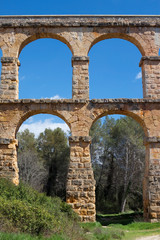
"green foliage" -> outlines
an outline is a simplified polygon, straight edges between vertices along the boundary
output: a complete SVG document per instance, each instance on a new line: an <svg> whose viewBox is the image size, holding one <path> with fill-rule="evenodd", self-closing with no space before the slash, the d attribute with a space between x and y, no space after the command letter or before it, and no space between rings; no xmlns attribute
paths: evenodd
<svg viewBox="0 0 160 240"><path fill-rule="evenodd" d="M139 236L160 234L160 223L154 223L136 222L138 214L132 212L132 213L99 215L97 217L100 222L88 223L80 223L80 225L73 223L73 218L66 218L67 222L63 222L63 228L59 222L59 228L57 232L57 226L58 225L54 226L54 233L48 231L41 235L31 235L24 233L20 233L21 228L17 229L13 228L11 229L9 224L5 231L16 232L18 233L8 233L0 232L0 240L46 240L44 239L53 240L113 240L117 239L122 240L134 239ZM56 208L60 200L57 197L55 200ZM26 208L21 205L20 210L17 214L21 214L21 209ZM1 220L0 222L0 231L2 231L1 224ZM11 216L15 213L11 211ZM17 219L21 218L16 216L16 220ZM118 225L116 222L122 223ZM12 203L8 206L11 207ZM0 220L2 216L0 214ZM29 213L27 213L28 218ZM126 223L124 224L124 219ZM43 204L42 207L44 209ZM72 225L72 227L69 226ZM5 203L6 205L6 200ZM66 207L65 210L66 212ZM2 219L5 220L7 219Z"/></svg>
<svg viewBox="0 0 160 240"><path fill-rule="evenodd" d="M56 128L55 130L47 129L45 129L45 131L39 135L38 140L38 151L41 152L42 156L49 162L46 163L50 164L51 159L56 157L60 158L62 154L68 145L67 144L67 139L66 135L61 128ZM57 161L60 159L56 159Z"/></svg>
<svg viewBox="0 0 160 240"><path fill-rule="evenodd" d="M0 233L0 240L37 240L41 238L35 237L30 236L32 235L20 234L6 233Z"/></svg>
<svg viewBox="0 0 160 240"><path fill-rule="evenodd" d="M97 240L109 240L114 239L112 240L117 239L117 240L120 239L118 240L122 239L123 235L124 237L124 233L123 231L115 230L105 230L101 228L97 228L96 230L95 228L94 235L95 236Z"/></svg>
<svg viewBox="0 0 160 240"><path fill-rule="evenodd" d="M141 212L132 212L134 211L131 212L115 214L97 214L97 221L98 221L104 226L110 226L112 224L117 225L115 226L120 225L125 225L129 226L129 224L133 223L139 219L142 221L143 221L143 213Z"/></svg>
<svg viewBox="0 0 160 240"><path fill-rule="evenodd" d="M29 232L33 234L39 234L43 233L47 231L53 230L53 226L57 228L59 224L57 220L53 214L51 215L46 209L42 209L40 205L38 205L34 206L30 204L25 202L25 203L19 200L12 200L12 202L1 197L0 198L0 212L5 216L14 224L16 228L20 229L23 232Z"/></svg>
<svg viewBox="0 0 160 240"><path fill-rule="evenodd" d="M32 132L31 134L27 128L24 132L18 133L17 137L19 141L18 156L18 162L20 179L25 183L30 185L37 190L41 192L44 191L49 196L57 196L61 197L61 199L65 200L66 192L66 181L68 169L69 159L69 149L67 137L63 130L59 128L55 129L56 130L46 129L42 134L41 132L37 140Z"/></svg>
<svg viewBox="0 0 160 240"><path fill-rule="evenodd" d="M80 236L80 229L78 225L78 217L73 211L70 206L63 202L58 198L54 198L45 196L45 194L41 194L27 186L21 183L19 186L16 186L7 180L3 179L0 179L0 219L3 220L3 224L0 223L0 230L4 231L9 229L16 232L18 231L23 232L35 234L49 235L54 234L61 234L64 232L71 239L75 239L71 236ZM6 223L4 226L4 222Z"/></svg>
<svg viewBox="0 0 160 240"><path fill-rule="evenodd" d="M111 214L119 212L119 207L116 201L112 201L112 199L106 199L103 197L104 198L100 199L97 205L98 205L98 212Z"/></svg>
<svg viewBox="0 0 160 240"><path fill-rule="evenodd" d="M87 239L90 240L105 240L122 239L123 235L124 237L124 232L122 230L114 229L103 228L101 224L98 222L94 223L87 223L81 224L85 233L87 234L88 232Z"/></svg>
<svg viewBox="0 0 160 240"><path fill-rule="evenodd" d="M90 134L93 138L91 146L91 156L96 182L96 206L97 210L106 213L117 213L125 210L132 209L136 211L142 209L142 181L144 169L145 152L143 144L143 140L144 134L143 130L139 124L133 119L129 117L122 117L116 120L113 118L109 118L107 115L103 121L99 120L94 123L90 131Z"/></svg>
<svg viewBox="0 0 160 240"><path fill-rule="evenodd" d="M0 240L45 240L46 238L45 238L41 236L34 236L27 234L23 234L17 233L19 234L9 233L0 233ZM57 234L54 234L54 235L48 238L48 236L47 239L48 240L68 240L70 239L66 236Z"/></svg>
<svg viewBox="0 0 160 240"><path fill-rule="evenodd" d="M127 225L126 227L124 226L123 225L124 230L125 228L129 230L150 230L159 228L160 230L160 222L155 223L143 222L134 222L132 223Z"/></svg>
<svg viewBox="0 0 160 240"><path fill-rule="evenodd" d="M62 129L58 128L54 130L48 129L47 129L42 133L40 134L37 140L37 148L40 155L44 161L45 165L48 170L48 176L45 188L47 195L52 196L58 196L62 198L63 199L65 199L66 193L66 181L68 169L69 159L69 148L66 135L63 131Z"/></svg>
<svg viewBox="0 0 160 240"><path fill-rule="evenodd" d="M141 212L127 212L129 213L109 214L98 214L97 217L97 221L99 221L106 230L108 232L107 234L114 233L118 234L119 238L117 237L116 239L122 239L126 240L131 239L136 239L141 236L157 235L160 234L160 223L153 223L143 222L143 213ZM113 235L111 234L111 237L108 239L114 239ZM98 228L101 225L97 225ZM89 226L86 227L89 229Z"/></svg>
<svg viewBox="0 0 160 240"><path fill-rule="evenodd" d="M18 149L19 153L25 151L25 150L36 151L36 144L37 144L36 142L35 135L32 133L28 131L30 130L26 129L22 132L20 132L17 134L18 142L19 140L19 145Z"/></svg>

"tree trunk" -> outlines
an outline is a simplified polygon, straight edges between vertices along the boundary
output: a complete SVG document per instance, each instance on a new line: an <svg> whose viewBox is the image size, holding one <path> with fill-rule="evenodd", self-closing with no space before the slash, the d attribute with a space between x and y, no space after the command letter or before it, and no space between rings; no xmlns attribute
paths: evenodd
<svg viewBox="0 0 160 240"><path fill-rule="evenodd" d="M128 199L125 198L122 203L121 208L121 213L125 212L126 200Z"/></svg>
<svg viewBox="0 0 160 240"><path fill-rule="evenodd" d="M121 212L124 212L125 211L125 207L127 198L128 185L127 180L128 173L128 169L129 153L129 148L127 143L126 145L126 151L125 162L125 166L124 181L124 188L122 197L121 206Z"/></svg>
<svg viewBox="0 0 160 240"><path fill-rule="evenodd" d="M57 175L57 169L56 164L51 164L49 168L48 180L47 181L46 188L46 192L47 196L52 196L53 194L53 190L55 187Z"/></svg>

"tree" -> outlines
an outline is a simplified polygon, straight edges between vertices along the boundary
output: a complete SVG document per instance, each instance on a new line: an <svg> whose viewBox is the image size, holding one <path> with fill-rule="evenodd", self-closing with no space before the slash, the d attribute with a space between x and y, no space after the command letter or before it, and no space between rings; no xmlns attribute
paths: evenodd
<svg viewBox="0 0 160 240"><path fill-rule="evenodd" d="M18 163L20 175L20 179L24 182L29 184L36 189L40 191L46 191L47 195L54 196L58 196L65 200L66 192L66 180L68 171L69 155L69 149L67 137L65 133L59 128L53 130L49 129L45 129L45 131L39 135L37 140L32 132L31 134L28 129L23 132L18 133L19 146L18 151Z"/></svg>
<svg viewBox="0 0 160 240"><path fill-rule="evenodd" d="M91 149L97 149L91 153L92 161L94 168L95 177L96 181L96 187L97 209L101 210L102 206L108 211L124 211L127 203L132 202L131 199L136 197L142 196L142 175L144 167L144 158L143 135L143 131L139 124L131 118L127 117L124 117L116 120L107 116L103 122L98 124L99 127L98 132L96 132L97 126L92 125L92 131L90 132L93 138L92 145ZM97 134L98 137L96 142L94 141L94 137Z"/></svg>
<svg viewBox="0 0 160 240"><path fill-rule="evenodd" d="M69 149L67 137L63 130L59 128L55 129L56 130L47 129L42 133L40 134L37 140L37 145L38 151L42 159L44 159L46 169L47 169L48 173L46 185L45 184L44 190L46 191L47 195L53 196L55 195L60 197L65 200L66 192L66 181L68 169L69 157Z"/></svg>
<svg viewBox="0 0 160 240"><path fill-rule="evenodd" d="M102 128L102 124L100 119L96 121L92 126L90 130L90 135L92 138L92 142L90 146L90 150L91 156L93 167L96 167L96 163L98 162L99 156L101 153L101 142Z"/></svg>
<svg viewBox="0 0 160 240"><path fill-rule="evenodd" d="M17 137L19 141L18 154L18 160L19 174L20 180L30 185L34 188L39 191L43 191L43 185L45 184L47 173L46 169L44 168L42 160L38 154L37 149L37 143L34 134L28 131L30 130L27 129L17 134Z"/></svg>
<svg viewBox="0 0 160 240"><path fill-rule="evenodd" d="M120 207L120 212L124 212L127 200L127 197L133 193L138 190L142 192L142 174L144 171L144 162L145 158L144 152L145 154L143 143L144 132L137 122L132 119L128 117L117 119L116 124L111 133L111 137L113 140L112 152L113 152L116 159L116 164L115 168L117 173L116 179L118 179L119 188L117 193L118 195Z"/></svg>
<svg viewBox="0 0 160 240"><path fill-rule="evenodd" d="M36 151L36 141L34 133L32 133L27 129L26 128L23 132L19 132L17 135L18 141L19 142L18 149L18 153L25 151L23 150L27 150L29 149L35 151Z"/></svg>

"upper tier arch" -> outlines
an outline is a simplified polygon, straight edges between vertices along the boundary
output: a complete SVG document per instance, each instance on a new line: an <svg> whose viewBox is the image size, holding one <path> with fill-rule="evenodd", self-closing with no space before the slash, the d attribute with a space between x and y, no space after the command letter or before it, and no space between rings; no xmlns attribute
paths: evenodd
<svg viewBox="0 0 160 240"><path fill-rule="evenodd" d="M19 56L24 47L30 43L36 40L40 39L49 38L58 40L62 42L67 45L70 50L71 50L71 51L73 55L73 49L72 47L65 37L59 35L54 33L46 32L40 32L42 31L39 32L29 36L26 36L25 40L22 41L19 47L18 52L18 56Z"/></svg>
<svg viewBox="0 0 160 240"><path fill-rule="evenodd" d="M143 57L145 54L145 46L146 44L143 39L141 39L138 35L135 37L128 35L128 34L116 32L117 33L110 33L96 34L100 36L95 37L95 39L91 42L88 53L95 44L103 40L110 39L115 39L113 38L121 39L131 42L132 44L136 46L142 55Z"/></svg>
<svg viewBox="0 0 160 240"><path fill-rule="evenodd" d="M64 42L70 49L73 55L85 56L96 42L109 38L119 38L127 40L131 42L137 46L143 56L158 56L158 52L160 47L160 40L159 42L160 35L159 31L160 25L160 16L122 15L61 15L52 15L48 16L44 15L42 16L0 16L0 44L4 51L4 57L17 57L25 45L34 40L41 38L53 38Z"/></svg>

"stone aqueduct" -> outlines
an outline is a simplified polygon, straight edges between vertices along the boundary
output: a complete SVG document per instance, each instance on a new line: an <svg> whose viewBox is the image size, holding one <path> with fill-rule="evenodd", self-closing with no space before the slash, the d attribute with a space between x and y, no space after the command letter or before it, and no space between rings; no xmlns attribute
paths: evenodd
<svg viewBox="0 0 160 240"><path fill-rule="evenodd" d="M89 130L94 121L103 116L110 114L121 114L129 116L133 118L141 125L145 132L146 162L143 186L144 202L144 219L151 222L160 221L160 58L158 54L160 46L160 16L0 16L0 45L3 55L1 59L2 66L1 73L0 98L0 177L5 177L10 179L18 185L17 146L16 134L21 124L30 116L40 113L47 113L57 115L67 123L71 130L72 135L69 139L70 145L70 163L67 184L67 201L80 216L82 221L95 221L95 183L90 158L90 152L89 148L91 141L89 134ZM72 83L72 99L55 100L43 99L38 100L32 99L18 99L18 70L20 65L18 58L21 51L27 44L39 38L52 38L60 40L68 46L72 53L73 78ZM97 99L89 100L89 77L88 72L89 60L88 53L92 46L103 39L118 38L127 40L134 44L138 48L142 55L140 63L142 70L143 94L143 99Z"/></svg>

